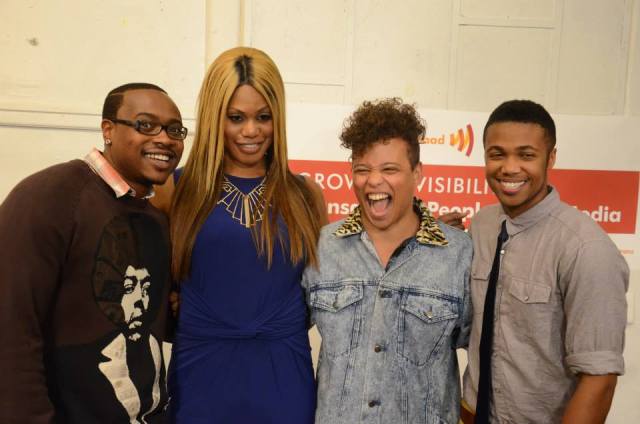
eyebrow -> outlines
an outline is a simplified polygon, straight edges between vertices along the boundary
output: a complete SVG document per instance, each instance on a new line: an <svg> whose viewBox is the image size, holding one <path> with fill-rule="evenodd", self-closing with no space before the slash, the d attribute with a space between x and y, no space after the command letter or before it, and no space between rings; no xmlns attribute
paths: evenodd
<svg viewBox="0 0 640 424"><path fill-rule="evenodd" d="M532 150L536 151L541 150L532 145L525 145L523 146L517 146L516 151ZM504 151L505 149L504 147L500 146L494 146L487 147L487 151L495 150Z"/></svg>
<svg viewBox="0 0 640 424"><path fill-rule="evenodd" d="M227 110L229 112L235 112L243 114L247 113L230 105ZM265 107L260 108L257 112L258 113L263 113L268 112L266 113L271 113L271 111L268 105L263 106Z"/></svg>
<svg viewBox="0 0 640 424"><path fill-rule="evenodd" d="M500 146L496 146L494 145L495 146L490 146L486 148L486 151L493 151L491 150L503 151L504 149L504 148Z"/></svg>
<svg viewBox="0 0 640 424"><path fill-rule="evenodd" d="M377 167L396 166L401 166L401 164L400 163L392 162L386 162L381 164ZM366 164L360 163L353 163L352 166L353 168L358 167L364 167L371 168L372 166Z"/></svg>
<svg viewBox="0 0 640 424"><path fill-rule="evenodd" d="M160 118L156 115L148 112L141 112L137 114L136 113L135 118L138 118L147 117L154 121L161 122ZM182 120L178 118L171 118L166 122L169 122L182 123Z"/></svg>
<svg viewBox="0 0 640 424"><path fill-rule="evenodd" d="M519 146L517 149L518 151L527 150L540 150L536 147L531 145L527 145L523 146Z"/></svg>

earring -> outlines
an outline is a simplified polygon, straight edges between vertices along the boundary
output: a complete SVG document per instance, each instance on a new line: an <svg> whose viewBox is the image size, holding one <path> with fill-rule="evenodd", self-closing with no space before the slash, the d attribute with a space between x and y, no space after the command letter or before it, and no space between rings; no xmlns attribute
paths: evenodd
<svg viewBox="0 0 640 424"><path fill-rule="evenodd" d="M105 145L111 145L111 143L112 143L110 139L106 138L108 139L105 139Z"/></svg>

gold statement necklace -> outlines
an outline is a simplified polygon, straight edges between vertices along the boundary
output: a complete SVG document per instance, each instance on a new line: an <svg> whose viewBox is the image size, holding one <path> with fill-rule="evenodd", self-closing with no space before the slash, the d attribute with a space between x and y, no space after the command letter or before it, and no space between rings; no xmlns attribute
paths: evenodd
<svg viewBox="0 0 640 424"><path fill-rule="evenodd" d="M266 177L252 190L249 193L245 194L240 190L223 174L222 190L221 199L216 203L225 205L227 211L231 214L232 218L238 221L247 228L255 226L257 222L262 220L265 203L263 197L265 190L265 181Z"/></svg>

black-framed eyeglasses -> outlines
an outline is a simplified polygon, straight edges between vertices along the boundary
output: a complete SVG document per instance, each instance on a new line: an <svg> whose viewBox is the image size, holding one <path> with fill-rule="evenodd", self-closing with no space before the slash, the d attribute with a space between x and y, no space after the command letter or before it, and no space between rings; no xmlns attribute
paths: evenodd
<svg viewBox="0 0 640 424"><path fill-rule="evenodd" d="M188 129L178 122L172 123L167 125L163 125L157 122L142 120L131 121L115 118L108 118L111 122L122 124L133 128L138 132L142 134L151 136L160 134L163 129L170 138L182 141L187 137Z"/></svg>

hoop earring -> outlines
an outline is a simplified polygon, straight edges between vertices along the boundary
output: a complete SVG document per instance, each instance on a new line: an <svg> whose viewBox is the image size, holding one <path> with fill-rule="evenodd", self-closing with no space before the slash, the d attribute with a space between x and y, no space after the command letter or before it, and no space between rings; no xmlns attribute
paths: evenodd
<svg viewBox="0 0 640 424"><path fill-rule="evenodd" d="M109 146L110 144L111 146L112 142L111 140L107 138L106 140L105 138L105 145Z"/></svg>

